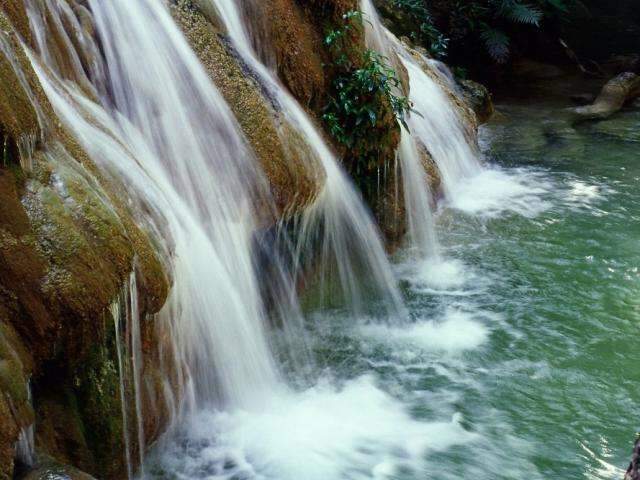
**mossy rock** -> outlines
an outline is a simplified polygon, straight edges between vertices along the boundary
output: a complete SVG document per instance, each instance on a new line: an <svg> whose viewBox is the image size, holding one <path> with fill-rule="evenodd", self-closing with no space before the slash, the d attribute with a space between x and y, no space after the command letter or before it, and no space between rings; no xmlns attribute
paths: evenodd
<svg viewBox="0 0 640 480"><path fill-rule="evenodd" d="M269 183L272 196L280 215L296 213L310 203L316 196L324 180L315 168L309 168L309 159L302 157L309 154L299 147L303 142L298 138L296 131L279 111L279 106L259 80L243 62L218 27L188 0L180 0L172 7L172 13L207 72L226 100L260 163ZM262 211L269 214L270 207L263 205Z"/></svg>

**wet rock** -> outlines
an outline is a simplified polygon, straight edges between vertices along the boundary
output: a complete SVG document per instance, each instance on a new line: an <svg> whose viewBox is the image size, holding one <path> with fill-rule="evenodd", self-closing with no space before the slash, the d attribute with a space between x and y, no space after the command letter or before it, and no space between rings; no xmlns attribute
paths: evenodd
<svg viewBox="0 0 640 480"><path fill-rule="evenodd" d="M34 421L34 414L29 401L28 382L32 367L30 356L20 341L19 337L15 331L7 322L7 311L2 309L2 305L0 302L0 480L8 480L13 477L17 451L16 447L21 431L29 427Z"/></svg>
<svg viewBox="0 0 640 480"><path fill-rule="evenodd" d="M471 80L466 79L459 82L465 99L474 111L480 124L486 123L491 118L494 113L494 107L491 94L485 86Z"/></svg>
<svg viewBox="0 0 640 480"><path fill-rule="evenodd" d="M631 461L625 475L624 480L640 480L640 434L638 434L636 440L633 451Z"/></svg>
<svg viewBox="0 0 640 480"><path fill-rule="evenodd" d="M617 76L608 82L602 89L593 104L586 106L576 108L569 111L572 117L572 121L576 123L591 120L601 120L609 117L620 110L624 105L640 96L640 76L630 72L626 72Z"/></svg>
<svg viewBox="0 0 640 480"><path fill-rule="evenodd" d="M94 477L74 467L58 463L53 460L48 459L43 462L43 464L36 467L17 479L18 480L95 480Z"/></svg>
<svg viewBox="0 0 640 480"><path fill-rule="evenodd" d="M280 214L292 215L309 204L316 196L324 180L323 176L318 176L318 169L309 169L306 148L294 129L279 111L279 106L268 90L260 83L260 79L243 61L213 22L189 2L180 0L173 5L172 13L201 62L229 105L256 155L269 181L273 198Z"/></svg>

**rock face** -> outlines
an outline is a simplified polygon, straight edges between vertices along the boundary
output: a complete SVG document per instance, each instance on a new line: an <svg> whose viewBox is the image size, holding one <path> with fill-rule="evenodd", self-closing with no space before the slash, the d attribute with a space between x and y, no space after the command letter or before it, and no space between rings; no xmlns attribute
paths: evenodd
<svg viewBox="0 0 640 480"><path fill-rule="evenodd" d="M492 116L495 112L491 94L485 86L476 82L467 79L459 82L466 102L472 108L476 115L477 119L480 124L486 123Z"/></svg>
<svg viewBox="0 0 640 480"><path fill-rule="evenodd" d="M33 447L29 432L35 430L35 447L38 454L47 454L64 463L72 463L103 478L118 478L123 470L122 419L113 322L109 308L135 270L143 316L157 312L164 303L168 288L167 278L147 234L140 229L120 199L125 198L119 186L103 178L87 156L58 122L18 41L18 32L27 39L21 1L3 2L0 12L0 131L3 144L0 166L0 359L0 480L14 478L14 468L22 469L36 460L28 451ZM145 343L154 344L154 328L144 327Z"/></svg>
<svg viewBox="0 0 640 480"><path fill-rule="evenodd" d="M272 195L280 215L293 213L313 201L325 179L318 175L318 171L305 167L304 151L294 147L303 144L301 139L296 138L297 133L279 111L278 105L273 102L267 90L262 87L257 76L250 71L240 58L222 32L208 16L190 2L182 0L172 5L172 13L201 62L229 105L258 159L270 184Z"/></svg>
<svg viewBox="0 0 640 480"><path fill-rule="evenodd" d="M603 88L593 104L575 108L570 111L574 123L591 120L601 120L609 117L618 111L627 103L640 96L640 76L634 73L627 72L619 75L608 82Z"/></svg>

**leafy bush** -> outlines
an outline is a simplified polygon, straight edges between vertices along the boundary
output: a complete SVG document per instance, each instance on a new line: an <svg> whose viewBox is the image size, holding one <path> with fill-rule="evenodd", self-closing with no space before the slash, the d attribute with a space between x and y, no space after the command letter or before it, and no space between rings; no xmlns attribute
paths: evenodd
<svg viewBox="0 0 640 480"><path fill-rule="evenodd" d="M510 57L511 39L507 31L510 26L518 25L539 27L546 12L555 11L568 11L564 0L533 0L533 3L524 3L520 0L488 0L485 5L481 5L477 10L480 14L476 21L478 25L477 29L488 53L494 60L500 63L504 62Z"/></svg>
<svg viewBox="0 0 640 480"><path fill-rule="evenodd" d="M485 51L498 63L503 63L510 57L512 46L512 36L522 27L540 28L544 18L558 18L566 15L574 4L580 4L579 0L434 0L428 2L432 10L427 9L427 0L378 0L383 12L389 13L391 7L398 9L405 15L415 31L410 37L416 42L421 44L437 57L447 53L447 48L450 44L459 49L463 45L473 50L477 43L482 44Z"/></svg>
<svg viewBox="0 0 640 480"><path fill-rule="evenodd" d="M407 32L409 37L416 43L423 45L436 58L445 58L449 39L436 28L432 15L423 0L390 0L390 6L403 12L408 16L409 23L413 25L412 31Z"/></svg>
<svg viewBox="0 0 640 480"><path fill-rule="evenodd" d="M332 136L347 149L348 154L366 171L380 160L381 152L385 150L390 140L388 133L390 128L397 128L397 122L404 124L406 113L412 108L409 100L400 94L401 84L394 70L389 65L387 58L375 51L362 48L361 44L365 19L361 11L350 11L343 15L343 24L338 28L327 31L325 42L331 52L332 62L328 67L334 72L329 101L324 110L323 118Z"/></svg>

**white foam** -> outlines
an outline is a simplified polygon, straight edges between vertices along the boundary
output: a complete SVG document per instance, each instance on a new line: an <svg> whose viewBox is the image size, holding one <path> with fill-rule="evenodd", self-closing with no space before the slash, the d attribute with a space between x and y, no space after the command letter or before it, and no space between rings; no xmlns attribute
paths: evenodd
<svg viewBox="0 0 640 480"><path fill-rule="evenodd" d="M170 451L162 457L162 468L176 474L176 478L206 478L212 480L237 478L250 479L297 480L368 479L385 480L395 478L399 470L421 473L426 452L443 450L472 440L477 436L462 429L459 414L448 421L426 423L411 418L403 403L379 389L370 375L348 382L340 389L326 381L302 393L288 393L266 400L262 411L201 412L187 426L188 438L174 443Z"/></svg>
<svg viewBox="0 0 640 480"><path fill-rule="evenodd" d="M551 207L551 203L543 198L551 189L543 177L532 172L520 169L507 170L496 168L487 168L476 175L463 179L453 187L455 192L450 198L448 206L472 215L487 217L496 217L508 212L531 218L535 217Z"/></svg>
<svg viewBox="0 0 640 480"><path fill-rule="evenodd" d="M579 201L590 201L601 197L600 188L598 185L591 185L579 180L575 180L568 183L571 189L570 188L569 197L570 200Z"/></svg>
<svg viewBox="0 0 640 480"><path fill-rule="evenodd" d="M428 258L422 261L404 265L406 277L415 287L424 290L425 287L439 293L456 289L460 289L468 283L474 275L467 270L461 261L455 259L440 257L435 258Z"/></svg>
<svg viewBox="0 0 640 480"><path fill-rule="evenodd" d="M425 320L416 322L410 325L392 326L376 324L368 325L362 327L365 334L379 338L386 342L390 340L398 342L408 343L423 349L431 351L441 351L449 353L459 353L463 351L478 348L488 339L489 329L482 323L475 319L473 314L454 308L449 308L446 312L444 319L439 321Z"/></svg>

